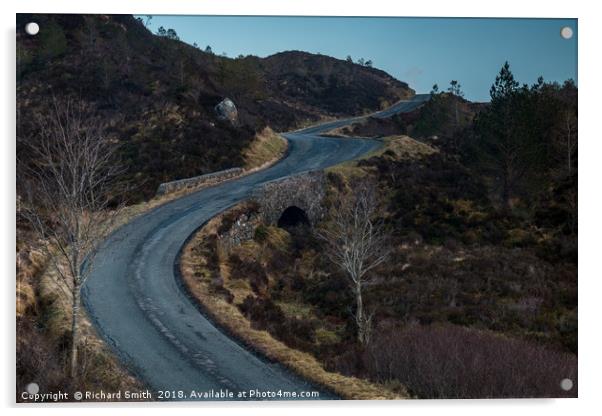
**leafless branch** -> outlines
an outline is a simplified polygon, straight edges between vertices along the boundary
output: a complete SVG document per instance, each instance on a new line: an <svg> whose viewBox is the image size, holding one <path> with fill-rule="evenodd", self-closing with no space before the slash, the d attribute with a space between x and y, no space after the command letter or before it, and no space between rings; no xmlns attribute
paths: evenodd
<svg viewBox="0 0 602 416"><path fill-rule="evenodd" d="M318 231L318 236L326 245L326 255L332 263L339 267L345 274L349 281L356 298L356 308L355 319L358 326L358 338L361 344L366 344L369 340L372 315L366 314L363 300L362 291L364 284L372 278L371 272L387 260L391 252L391 247L389 235L384 228L382 222L374 219L378 205L374 186L366 181L356 185L354 190L351 194L344 196L333 210L327 225Z"/></svg>
<svg viewBox="0 0 602 416"><path fill-rule="evenodd" d="M111 206L116 196L115 180L122 171L116 162L117 142L106 134L106 125L90 105L80 101L54 98L48 112L36 115L36 133L29 137L21 138L28 150L31 161L27 163L19 162L19 179L25 181L27 191L22 201L21 212L29 221L34 229L48 244L52 260L60 277L71 291L73 303L72 326L72 373L76 365L79 302L80 290L91 270L88 266L95 255L99 244L104 238L112 226L119 210Z"/></svg>

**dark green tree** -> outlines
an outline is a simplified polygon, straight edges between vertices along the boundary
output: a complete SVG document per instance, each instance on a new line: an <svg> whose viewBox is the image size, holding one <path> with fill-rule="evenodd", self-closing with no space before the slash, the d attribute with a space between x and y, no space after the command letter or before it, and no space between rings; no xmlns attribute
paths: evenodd
<svg viewBox="0 0 602 416"><path fill-rule="evenodd" d="M519 87L519 83L515 80L513 75L510 69L510 64L506 61L502 67L499 74L496 76L494 84L490 87L490 95L492 102L507 99L513 95Z"/></svg>
<svg viewBox="0 0 602 416"><path fill-rule="evenodd" d="M41 46L39 49L39 58L44 61L60 56L66 52L67 48L67 40L63 28L55 22L49 22L44 29L40 31L39 37Z"/></svg>
<svg viewBox="0 0 602 416"><path fill-rule="evenodd" d="M448 89L449 92L454 95L459 97L463 97L465 95L464 94L461 89L461 85L457 80L453 80L451 81L450 82L450 86Z"/></svg>
<svg viewBox="0 0 602 416"><path fill-rule="evenodd" d="M157 35L160 36L166 36L167 34L167 33L166 29L162 26L160 26L157 31Z"/></svg>
<svg viewBox="0 0 602 416"><path fill-rule="evenodd" d="M179 40L179 36L178 36L176 31L173 29L171 28L167 30L166 35L167 38L175 40Z"/></svg>
<svg viewBox="0 0 602 416"><path fill-rule="evenodd" d="M491 102L487 109L481 112L475 123L476 139L474 153L481 168L492 177L499 186L501 202L506 209L510 209L519 189L525 190L527 178L535 179L542 176L537 174L546 162L548 154L547 136L550 129L550 121L554 116L547 112L551 111L551 104L541 98L542 79L530 88L526 85L520 87L511 72L509 64L505 61L490 90Z"/></svg>

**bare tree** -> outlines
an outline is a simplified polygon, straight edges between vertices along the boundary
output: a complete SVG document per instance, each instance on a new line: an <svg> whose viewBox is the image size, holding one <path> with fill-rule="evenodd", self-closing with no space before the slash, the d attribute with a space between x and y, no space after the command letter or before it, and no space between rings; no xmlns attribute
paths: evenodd
<svg viewBox="0 0 602 416"><path fill-rule="evenodd" d="M105 125L89 106L81 102L54 99L49 113L40 114L35 121L36 133L30 137L20 139L29 151L31 162L26 163L19 161L20 177L27 178L28 190L22 212L42 239L48 243L50 257L60 277L69 289L72 303L71 328L70 374L76 378L78 366L77 352L80 341L79 320L81 288L91 271L90 263L96 253L98 245L106 235L114 222L118 209L109 206L116 196L115 178L121 170L115 161L117 145L106 133Z"/></svg>
<svg viewBox="0 0 602 416"><path fill-rule="evenodd" d="M562 138L565 143L566 153L567 175L571 176L573 169L573 154L577 147L577 135L576 131L577 121L577 117L574 111L568 109L564 111L563 116L564 121L563 125L564 129L564 134Z"/></svg>
<svg viewBox="0 0 602 416"><path fill-rule="evenodd" d="M364 285L374 277L370 272L387 260L391 251L390 239L381 222L374 219L378 207L374 187L367 183L359 183L355 188L354 192L343 197L334 209L331 217L324 228L318 231L318 235L326 244L326 254L331 261L343 271L348 279L356 300L355 320L358 328L358 341L363 345L369 344L370 339L373 314L366 312L363 296Z"/></svg>

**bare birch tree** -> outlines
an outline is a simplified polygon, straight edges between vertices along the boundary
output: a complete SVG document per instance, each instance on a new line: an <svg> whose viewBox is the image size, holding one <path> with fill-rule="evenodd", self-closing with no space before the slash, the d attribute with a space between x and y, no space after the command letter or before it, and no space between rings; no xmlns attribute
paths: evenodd
<svg viewBox="0 0 602 416"><path fill-rule="evenodd" d="M69 291L72 304L71 326L70 374L76 378L78 367L78 346L80 342L79 318L81 289L91 270L89 265L96 252L98 245L106 235L113 223L118 210L109 206L115 195L115 180L120 171L115 159L117 144L106 133L105 125L89 106L79 101L54 99L49 112L38 116L35 121L36 133L30 137L20 139L28 150L31 162L23 163L19 160L20 179L25 178L28 186L21 211L31 223L33 228L48 245L50 257L60 277Z"/></svg>
<svg viewBox="0 0 602 416"><path fill-rule="evenodd" d="M563 140L565 144L566 152L566 156L567 176L571 176L574 167L573 154L577 148L577 135L576 131L577 121L577 117L574 111L571 111L571 109L568 109L563 112L563 125L564 131Z"/></svg>
<svg viewBox="0 0 602 416"><path fill-rule="evenodd" d="M335 208L325 227L318 232L318 236L326 243L326 254L330 261L342 270L348 279L356 301L355 319L358 331L358 341L363 345L368 344L370 340L373 314L366 311L363 295L364 285L371 280L373 276L372 271L387 260L391 251L390 239L381 222L374 219L378 207L374 187L367 183L361 183L356 186L354 192L343 197Z"/></svg>

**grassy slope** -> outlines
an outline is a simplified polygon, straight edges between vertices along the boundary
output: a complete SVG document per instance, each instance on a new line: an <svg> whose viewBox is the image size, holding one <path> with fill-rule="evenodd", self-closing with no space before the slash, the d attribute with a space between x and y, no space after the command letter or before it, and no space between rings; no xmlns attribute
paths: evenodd
<svg viewBox="0 0 602 416"><path fill-rule="evenodd" d="M244 280L231 278L227 262L219 262L220 282L216 284L211 268L210 259L216 254L210 252L218 247L208 248L205 244L210 236L214 236L224 214L214 218L202 229L196 235L183 250L181 261L181 270L184 281L190 293L203 307L208 315L237 338L266 357L281 363L303 377L319 385L324 386L346 399L362 399L367 400L408 398L407 394L392 392L382 387L357 378L326 371L321 363L312 355L292 348L277 339L267 331L254 328L250 321L241 313L239 306L253 292ZM223 296L224 289L234 297L229 300ZM250 247L251 251L259 247Z"/></svg>
<svg viewBox="0 0 602 416"><path fill-rule="evenodd" d="M254 139L248 147L243 152L244 165L243 166L245 170L250 170L265 167L273 163L284 155L288 146L287 142L283 137L276 133L271 128L267 127L260 132L256 134Z"/></svg>
<svg viewBox="0 0 602 416"><path fill-rule="evenodd" d="M401 160L416 159L438 152L436 148L405 135L398 135L381 138L384 145L366 154L355 160L347 161L326 169L325 171L341 175L347 179L351 177L359 177L366 174L366 168L359 167L360 163L373 157L379 157L384 155L387 158Z"/></svg>

